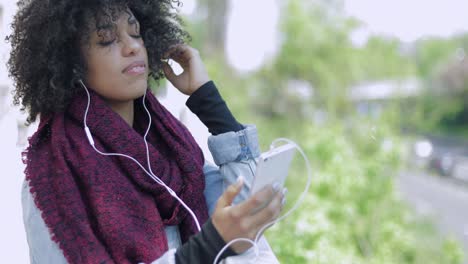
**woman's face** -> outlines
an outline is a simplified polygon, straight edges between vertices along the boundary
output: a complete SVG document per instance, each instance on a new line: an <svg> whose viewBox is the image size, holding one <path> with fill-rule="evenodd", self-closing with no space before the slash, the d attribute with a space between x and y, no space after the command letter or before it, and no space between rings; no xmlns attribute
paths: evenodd
<svg viewBox="0 0 468 264"><path fill-rule="evenodd" d="M127 12L122 12L115 24L108 24L106 25L95 23L97 26L93 28L88 43L82 46L82 50L88 70L85 79L87 86L99 94L111 104L116 103L123 103L131 101L143 95L147 88L148 72L149 74L147 52L143 40L140 35L140 27L139 23L129 9Z"/></svg>

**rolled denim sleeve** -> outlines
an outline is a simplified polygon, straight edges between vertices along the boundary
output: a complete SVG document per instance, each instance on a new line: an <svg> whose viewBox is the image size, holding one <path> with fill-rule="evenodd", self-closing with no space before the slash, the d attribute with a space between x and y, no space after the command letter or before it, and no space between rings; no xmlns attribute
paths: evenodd
<svg viewBox="0 0 468 264"><path fill-rule="evenodd" d="M254 179L256 167L256 160L260 154L260 150L258 141L257 128L253 125L247 125L243 130L236 132L230 132L208 137L208 146L213 157L215 163L219 166L219 170L222 178L223 186L223 190L237 181L238 177L242 176L244 179L244 183L243 188L240 193L234 200L234 204L239 203L250 196L250 190Z"/></svg>
<svg viewBox="0 0 468 264"><path fill-rule="evenodd" d="M238 176L243 176L245 180L243 188L238 196L234 199L234 204L239 203L246 199L250 196L250 190L254 179L256 167L256 159L260 156L260 151L256 127L252 125L248 125L243 130L236 132L228 132L214 136L208 137L208 146L212 154L214 161L219 168L209 163L205 164L204 170L206 182L205 189L205 195L209 209L210 215L213 213L216 202L228 186L237 181ZM251 248L242 254L226 258L220 263L227 264L231 264L252 263L253 260L257 263L267 263L276 264L280 262L277 259L265 238L262 236L258 245L259 255L256 259L255 249Z"/></svg>
<svg viewBox="0 0 468 264"><path fill-rule="evenodd" d="M205 183L205 187L204 194L208 208L209 213L210 217L213 213L217 202L223 191L223 178L220 172L218 167L206 161L204 168Z"/></svg>
<svg viewBox="0 0 468 264"><path fill-rule="evenodd" d="M232 162L243 161L256 158L260 155L260 151L258 141L257 128L253 125L247 125L244 129L237 132L230 132L208 137L208 146L213 156L214 162L219 166Z"/></svg>

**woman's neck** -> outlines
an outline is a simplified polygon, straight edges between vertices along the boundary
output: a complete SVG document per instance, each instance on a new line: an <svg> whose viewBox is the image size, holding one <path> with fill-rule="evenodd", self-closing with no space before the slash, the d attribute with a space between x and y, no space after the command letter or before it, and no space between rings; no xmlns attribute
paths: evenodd
<svg viewBox="0 0 468 264"><path fill-rule="evenodd" d="M115 102L109 102L109 105L113 111L120 115L130 127L133 127L134 115L134 105L133 101L125 102L117 102L113 101Z"/></svg>

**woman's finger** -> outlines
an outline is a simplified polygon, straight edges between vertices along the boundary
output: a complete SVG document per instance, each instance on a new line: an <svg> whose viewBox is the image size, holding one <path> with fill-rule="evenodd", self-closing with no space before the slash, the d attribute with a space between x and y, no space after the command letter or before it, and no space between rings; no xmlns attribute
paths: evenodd
<svg viewBox="0 0 468 264"><path fill-rule="evenodd" d="M172 82L175 81L174 79L178 76L174 73L174 72L171 66L166 62L164 62L162 66L163 71L167 79Z"/></svg>
<svg viewBox="0 0 468 264"><path fill-rule="evenodd" d="M267 223L272 221L278 217L280 215L282 207L282 201L284 197L284 192L277 192L271 202L266 206L261 209L254 215L250 218L249 219L251 226L256 227L254 228L258 229L262 227Z"/></svg>
<svg viewBox="0 0 468 264"><path fill-rule="evenodd" d="M236 183L229 186L224 192L219 199L217 205L216 205L218 209L220 209L226 207L231 206L234 199L240 192L242 188L244 180L243 177L239 177L237 182Z"/></svg>
<svg viewBox="0 0 468 264"><path fill-rule="evenodd" d="M237 205L238 209L240 214L250 215L256 213L271 202L275 195L280 189L279 184L274 184L272 185L268 185L263 188L245 201Z"/></svg>
<svg viewBox="0 0 468 264"><path fill-rule="evenodd" d="M195 49L194 49L189 46L185 44L177 44L169 49L169 51L162 57L168 59L172 59L180 64L186 62L191 59L195 52Z"/></svg>
<svg viewBox="0 0 468 264"><path fill-rule="evenodd" d="M176 44L169 46L168 50L163 54L162 59L171 59L171 58L175 53L180 46L182 44Z"/></svg>

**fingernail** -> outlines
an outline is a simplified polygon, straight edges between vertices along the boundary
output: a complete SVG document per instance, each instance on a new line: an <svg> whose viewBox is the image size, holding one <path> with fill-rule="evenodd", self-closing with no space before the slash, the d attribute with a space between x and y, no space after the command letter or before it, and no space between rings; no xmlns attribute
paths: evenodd
<svg viewBox="0 0 468 264"><path fill-rule="evenodd" d="M243 183L244 179L244 177L243 176L239 176L237 180L237 184L239 184Z"/></svg>
<svg viewBox="0 0 468 264"><path fill-rule="evenodd" d="M280 189L280 184L278 183L273 183L272 185L272 189L276 192L278 192Z"/></svg>
<svg viewBox="0 0 468 264"><path fill-rule="evenodd" d="M283 188L282 194L284 195L282 196L286 196L287 192L288 194L288 189L287 188Z"/></svg>
<svg viewBox="0 0 468 264"><path fill-rule="evenodd" d="M283 197L281 203L282 207L286 202L286 197Z"/></svg>

